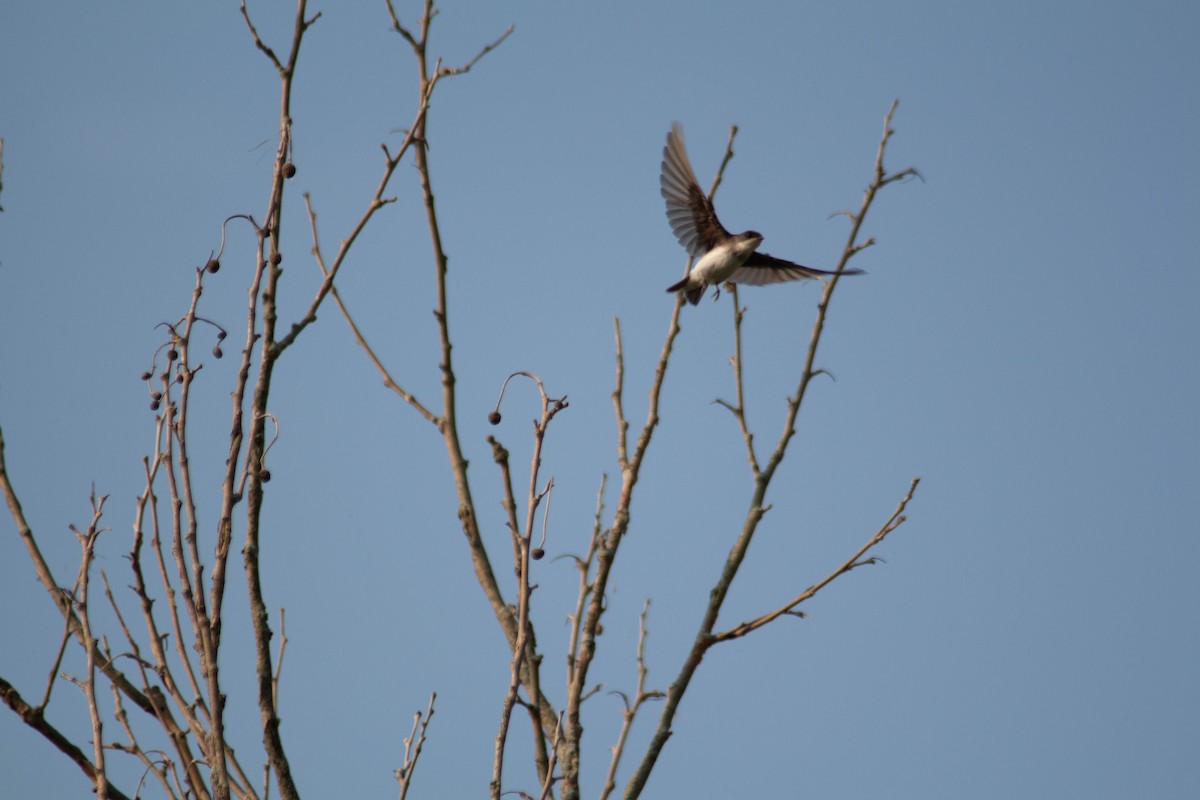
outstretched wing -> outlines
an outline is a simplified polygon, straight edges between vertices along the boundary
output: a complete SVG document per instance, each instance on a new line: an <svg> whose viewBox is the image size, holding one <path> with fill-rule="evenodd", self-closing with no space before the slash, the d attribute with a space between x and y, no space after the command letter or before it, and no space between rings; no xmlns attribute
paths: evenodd
<svg viewBox="0 0 1200 800"><path fill-rule="evenodd" d="M813 279L834 274L833 272L804 266L756 251L752 253L744 264L727 279L732 283L749 285L764 285L802 279ZM845 275L863 274L861 269L846 269L840 274Z"/></svg>
<svg viewBox="0 0 1200 800"><path fill-rule="evenodd" d="M718 220L713 205L698 184L688 158L684 143L682 129L679 123L673 123L664 148L660 180L661 193L666 202L668 222L682 246L695 258L699 258L730 236Z"/></svg>

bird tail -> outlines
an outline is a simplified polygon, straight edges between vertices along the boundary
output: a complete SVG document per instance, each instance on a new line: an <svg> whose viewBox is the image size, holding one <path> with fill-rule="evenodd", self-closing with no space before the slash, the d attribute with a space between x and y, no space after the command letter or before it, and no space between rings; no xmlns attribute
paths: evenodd
<svg viewBox="0 0 1200 800"><path fill-rule="evenodd" d="M667 288L666 292L673 292L684 291L688 301L693 305L697 305L702 298L706 288L703 284L694 288L687 288L688 278L685 278Z"/></svg>
<svg viewBox="0 0 1200 800"><path fill-rule="evenodd" d="M834 275L836 271L819 269L808 267L804 267L804 269L809 272L821 275ZM846 268L841 273L842 276L867 274L862 269L854 268Z"/></svg>

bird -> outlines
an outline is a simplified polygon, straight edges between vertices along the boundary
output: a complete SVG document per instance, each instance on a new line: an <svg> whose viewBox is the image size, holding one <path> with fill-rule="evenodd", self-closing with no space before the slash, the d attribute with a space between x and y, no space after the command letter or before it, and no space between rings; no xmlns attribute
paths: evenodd
<svg viewBox="0 0 1200 800"><path fill-rule="evenodd" d="M709 286L717 286L714 300L719 299L721 283L728 281L736 284L763 285L801 279L812 279L836 273L805 266L756 251L765 237L754 229L733 235L725 229L717 217L713 203L701 189L689 161L680 124L675 121L669 131L663 153L660 181L661 193L666 203L668 221L679 242L696 261L686 277L667 288L667 292L683 292L692 305L697 305ZM840 275L863 274L860 269L844 269Z"/></svg>

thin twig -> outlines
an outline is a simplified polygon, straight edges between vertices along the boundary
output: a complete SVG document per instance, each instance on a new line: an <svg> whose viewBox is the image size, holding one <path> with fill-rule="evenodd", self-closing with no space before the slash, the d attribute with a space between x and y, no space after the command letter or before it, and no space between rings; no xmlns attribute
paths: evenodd
<svg viewBox="0 0 1200 800"><path fill-rule="evenodd" d="M795 609L833 581L857 567L876 563L875 557L863 559L867 553L883 541L891 533L902 525L906 520L904 513L908 504L912 499L920 480L914 477L907 492L891 515L872 537L852 555L825 577L773 611L724 631L714 633L711 637L712 644L741 637L763 626L784 615L796 615Z"/></svg>
<svg viewBox="0 0 1200 800"><path fill-rule="evenodd" d="M575 610L570 617L571 622L567 658L567 685L573 684L575 679L575 670L582 629L584 610L592 590L590 574L597 550L602 546L605 532L601 525L604 507L604 496L608 475L604 473L597 494L596 510L587 553L583 558L575 557L576 566L580 574Z"/></svg>
<svg viewBox="0 0 1200 800"><path fill-rule="evenodd" d="M434 714L434 706L437 694L432 692L424 717L421 711L415 712L412 730L409 736L403 743L405 748L403 765L395 771L394 775L400 786L399 800L405 800L411 784L411 780L424 745L428 728Z"/></svg>
<svg viewBox="0 0 1200 800"><path fill-rule="evenodd" d="M279 692L280 680L286 647L288 640L285 624L285 608L279 608L279 632L280 638L275 671L272 681L272 688L273 700L276 708L279 708Z"/></svg>
<svg viewBox="0 0 1200 800"><path fill-rule="evenodd" d="M437 425L439 420L430 410L413 395L407 391L395 380L374 349L368 342L350 312L334 283L328 280L330 293L335 303L351 330L354 337L383 378L385 386L393 391L409 404L428 421ZM304 193L304 199L309 216L313 245L312 251L320 271L328 279L332 272L326 265L321 250L317 226L317 218L309 193ZM388 177L400 160L400 156L407 148L412 139L410 135L395 158L387 154L388 170ZM344 241L336 258L339 266L350 250ZM379 206L371 205L365 213L360 225L365 224L365 220Z"/></svg>
<svg viewBox="0 0 1200 800"><path fill-rule="evenodd" d="M82 640L86 653L85 677L78 682L84 694L90 718L93 749L95 792L98 797L108 797L108 790L103 735L103 723L97 702L95 687L99 650L92 628L89 604L90 572L91 563L94 557L96 543L103 530L99 525L107 496L96 497L94 487L91 493L92 518L85 532L80 532L73 525L69 527L75 534L81 547L81 563L73 594L73 601L80 621Z"/></svg>
<svg viewBox="0 0 1200 800"><path fill-rule="evenodd" d="M558 723L555 728L552 738L551 747L551 756L543 779L541 792L539 796L539 800L549 800L552 796L552 791L555 780L554 775L554 768L557 762L557 756L562 733L562 716L560 712Z"/></svg>
<svg viewBox="0 0 1200 800"><path fill-rule="evenodd" d="M67 645L72 637L72 621L69 617L64 622L64 629L52 668L49 673L46 688L42 700L37 707L39 711L44 711L48 707L51 697L53 688L56 683L59 672L65 653Z"/></svg>
<svg viewBox="0 0 1200 800"><path fill-rule="evenodd" d="M761 471L754 447L754 437L748 426L746 415L744 385L744 367L742 341L742 325L746 309L740 306L738 288L737 284L733 284L730 293L733 312L734 344L734 354L730 360L734 374L736 397L735 406L718 399L716 402L731 411L738 422L747 453L747 460L756 479Z"/></svg>
<svg viewBox="0 0 1200 800"><path fill-rule="evenodd" d="M616 787L616 773L635 719L638 712L644 703L650 700L663 698L665 694L658 690L646 691L645 686L648 670L645 663L645 645L648 633L646 622L650 603L647 599L639 616L639 634L636 655L636 668L637 676L634 697L632 704L624 693L620 693L624 703L622 714L622 725L616 744L611 748L612 753L605 783L600 795L600 800L606 800Z"/></svg>

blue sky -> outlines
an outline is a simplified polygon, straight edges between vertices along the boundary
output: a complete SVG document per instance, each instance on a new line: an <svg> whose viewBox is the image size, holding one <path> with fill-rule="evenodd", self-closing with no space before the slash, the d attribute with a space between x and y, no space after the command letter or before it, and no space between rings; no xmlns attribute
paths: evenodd
<svg viewBox="0 0 1200 800"><path fill-rule="evenodd" d="M731 624L773 607L824 575L876 530L916 475L923 479L906 524L881 549L887 565L852 573L810 603L806 621L786 620L708 654L648 788L648 797L1188 797L1200 788L1194 757L1200 738L1196 498L1200 496L1200 380L1197 376L1200 186L1197 5L1189 3L676 3L576 5L548 2L447 3L435 23L433 51L456 65L515 23L516 33L470 73L440 86L431 115L432 161L447 250L464 441L495 560L508 551L486 435L493 432L526 459L536 394L516 384L497 430L485 422L505 374L530 369L571 402L548 435L542 474L556 477L548 555L583 550L602 471L615 476L612 318L624 328L627 415L638 425L685 256L668 229L656 181L668 125L682 121L696 173L708 184L733 123L741 128L717 205L727 228L762 230L765 252L822 267L835 262L848 227L831 213L859 205L889 102L900 99L887 166L920 168L926 180L887 187L863 228L879 242L854 262L870 274L840 283L818 362L837 377L814 382L761 529L721 619ZM277 116L277 82L231 3L125 5L9 3L0 12L0 136L5 140L0 222L0 411L11 474L51 566L68 582L78 557L67 523L86 523L89 486L111 496L99 566L124 587L132 510L154 428L140 375L162 338L153 326L184 312L195 270L219 244L222 218L264 209ZM503 641L469 568L441 443L432 427L387 393L331 306L278 368L273 401L283 434L271 455L264 547L268 604L287 609L288 652L282 692L283 731L302 794L391 796L412 714L436 689L440 704L410 797L480 796L490 776L490 751L508 671ZM662 689L673 679L753 488L734 420L711 400L732 397L730 301L685 309L656 433L623 546L594 675L610 689L633 688L637 613L650 597L649 685ZM411 122L415 66L379 3L325 5L302 50L294 108L297 175L286 206L282 319L295 318L318 285L300 193L311 192L327 248L346 234L379 180L382 143ZM348 303L406 388L433 403L438 384L433 278L414 168L398 169L391 205L362 239L340 285ZM795 284L744 290L748 410L761 447L775 440L799 373L820 287ZM29 697L40 697L61 629L6 515L0 519L0 671ZM14 797L87 796L89 787L73 768L6 711L0 715L0 780ZM548 663L560 665L576 578L568 560L539 563L536 621ZM211 424L213 443L196 447L209 498L217 488L233 363L208 363L194 424ZM226 673L241 753L258 742L244 613L227 617ZM206 288L207 312L235 329L243 312L252 239L235 228L222 270ZM586 706L585 794L597 794L620 718L617 698L601 692ZM291 22L288 4L251 5L264 37L282 49ZM82 721L75 688L59 686L51 717L68 728ZM635 730L630 753L648 737L659 709L651 705ZM533 789L524 765L512 768L511 788Z"/></svg>

